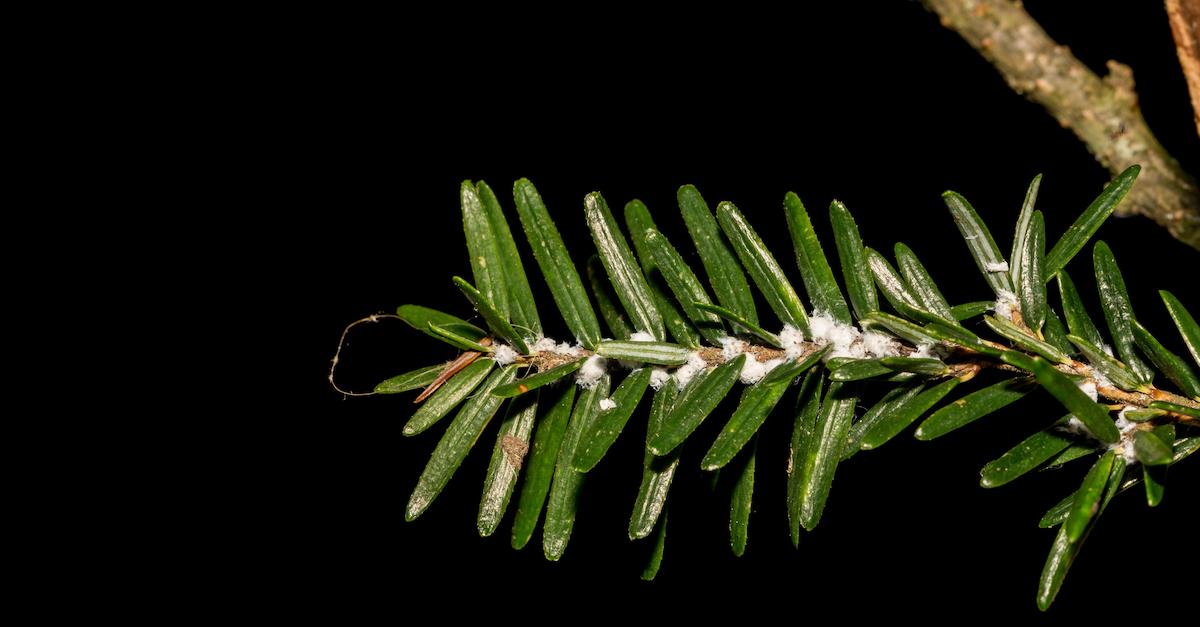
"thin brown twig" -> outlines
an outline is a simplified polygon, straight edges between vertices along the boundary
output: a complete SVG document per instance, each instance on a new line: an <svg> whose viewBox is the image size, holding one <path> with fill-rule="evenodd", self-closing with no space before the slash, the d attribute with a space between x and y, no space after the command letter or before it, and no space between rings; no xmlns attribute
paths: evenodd
<svg viewBox="0 0 1200 627"><path fill-rule="evenodd" d="M1098 396L1115 404L1145 408L1155 401L1164 401L1200 410L1200 404L1186 397L1150 386L1149 392L1128 392L1104 383L1102 378L1098 377L1092 367L1082 362L1073 360L1058 367L1065 373L1080 376L1096 385ZM1031 373L1016 366L999 361L963 346L946 345L955 359L944 360L949 369L947 376L954 376L966 381L988 368L1027 375ZM541 371L573 359L584 359L593 353L582 349L577 356L565 357L552 353L538 353L524 358ZM784 351L771 347L746 342L743 350L754 355L760 362L787 356ZM720 347L704 347L698 352L709 367L715 367L727 361L727 356ZM825 345L819 343L801 342L800 360ZM1200 421L1188 415L1168 412L1171 421L1199 425ZM987 343L1003 350L1015 350L1010 347L994 342ZM915 348L902 345L901 352L913 353Z"/></svg>

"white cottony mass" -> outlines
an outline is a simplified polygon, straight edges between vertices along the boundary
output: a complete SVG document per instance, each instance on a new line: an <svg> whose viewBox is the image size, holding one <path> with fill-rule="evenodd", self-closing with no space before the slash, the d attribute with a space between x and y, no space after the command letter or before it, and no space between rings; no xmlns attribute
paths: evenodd
<svg viewBox="0 0 1200 627"><path fill-rule="evenodd" d="M593 355L587 358L576 374L576 380L579 386L585 389L590 389L595 387L598 383L601 377L605 374L607 366L607 359L597 355Z"/></svg>
<svg viewBox="0 0 1200 627"><path fill-rule="evenodd" d="M688 360L685 364L677 368L674 375L676 379L678 387L681 389L687 385L695 375L707 368L707 364L697 351L689 353Z"/></svg>
<svg viewBox="0 0 1200 627"><path fill-rule="evenodd" d="M493 358L498 365L504 366L512 363L517 359L518 355L514 349L508 345L500 344L494 348Z"/></svg>
<svg viewBox="0 0 1200 627"><path fill-rule="evenodd" d="M1011 319L1014 308L1018 308L1018 301L1016 296L1013 292L1006 290L999 290L997 293L997 299L993 306L994 312L999 316L1006 319Z"/></svg>

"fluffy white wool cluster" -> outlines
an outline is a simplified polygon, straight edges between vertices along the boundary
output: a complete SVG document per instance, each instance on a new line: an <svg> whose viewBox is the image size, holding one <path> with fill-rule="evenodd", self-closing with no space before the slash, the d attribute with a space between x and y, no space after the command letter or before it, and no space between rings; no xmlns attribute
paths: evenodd
<svg viewBox="0 0 1200 627"><path fill-rule="evenodd" d="M599 406L600 410L605 411L613 409L617 407L617 403L611 398L606 398L599 401Z"/></svg>
<svg viewBox="0 0 1200 627"><path fill-rule="evenodd" d="M816 312L808 319L813 342L823 344L828 344L832 346L826 357L847 357L862 358L866 356L866 352L863 342L859 341L862 335L860 331L853 326L837 322L828 314L821 312Z"/></svg>
<svg viewBox="0 0 1200 627"><path fill-rule="evenodd" d="M549 352L564 355L578 355L582 349L578 344L573 346L565 342L557 343L552 339L547 337L540 337L531 347L531 352Z"/></svg>
<svg viewBox="0 0 1200 627"><path fill-rule="evenodd" d="M1110 449L1115 450L1119 449L1128 465L1136 462L1136 457L1134 447L1134 435L1137 429L1137 424L1125 418L1125 412L1133 408L1127 406L1121 410L1115 423L1121 433L1121 437L1118 442L1110 446Z"/></svg>
<svg viewBox="0 0 1200 627"><path fill-rule="evenodd" d="M1098 401L1098 396L1097 387L1095 383L1091 381L1086 381L1081 383L1077 383L1077 387L1082 391L1093 401Z"/></svg>
<svg viewBox="0 0 1200 627"><path fill-rule="evenodd" d="M732 360L745 351L746 343L739 339L727 336L718 339L722 347L722 357L727 361Z"/></svg>
<svg viewBox="0 0 1200 627"><path fill-rule="evenodd" d="M697 350L689 353L688 361L683 365L676 369L674 374L679 388L683 388L697 374L707 368L707 364Z"/></svg>
<svg viewBox="0 0 1200 627"><path fill-rule="evenodd" d="M785 359L780 358L769 360L765 362L760 362L751 354L747 354L747 358L744 364L740 375L740 379L743 384L751 385L761 380L776 367L785 362Z"/></svg>
<svg viewBox="0 0 1200 627"><path fill-rule="evenodd" d="M772 370L786 360L779 358L762 362L758 361L755 355L747 350L750 346L742 340L730 337L720 338L723 356L727 361L735 358L740 354L746 353L746 357L740 375L740 379L743 384L750 385L758 382Z"/></svg>
<svg viewBox="0 0 1200 627"><path fill-rule="evenodd" d="M1093 437L1091 433L1083 422L1073 415L1072 415L1064 427L1067 432L1088 437Z"/></svg>
<svg viewBox="0 0 1200 627"><path fill-rule="evenodd" d="M938 356L933 352L934 345L927 343L923 343L916 346L917 350L909 356L911 357L916 358L932 358Z"/></svg>
<svg viewBox="0 0 1200 627"><path fill-rule="evenodd" d="M1091 374L1095 381L1096 387L1108 387L1110 388L1115 387L1110 380L1106 377L1097 369L1093 368Z"/></svg>
<svg viewBox="0 0 1200 627"><path fill-rule="evenodd" d="M650 384L651 388L657 391L663 387L669 379L670 375L665 367L653 367L651 371Z"/></svg>
<svg viewBox="0 0 1200 627"><path fill-rule="evenodd" d="M607 367L607 359L597 355L592 355L586 359L576 374L576 381L579 386L585 389L592 389L597 385L601 377L605 374Z"/></svg>
<svg viewBox="0 0 1200 627"><path fill-rule="evenodd" d="M795 360L800 359L804 352L803 348L804 337L802 332L798 329L790 325L785 324L782 331L777 335L788 358Z"/></svg>
<svg viewBox="0 0 1200 627"><path fill-rule="evenodd" d="M503 366L513 363L517 359L518 355L516 351L511 346L504 344L500 344L495 347L492 356L496 363Z"/></svg>
<svg viewBox="0 0 1200 627"><path fill-rule="evenodd" d="M900 355L900 344L885 334L872 331L863 332L854 326L838 322L828 313L817 311L808 319L813 343L833 346L824 358L839 357L864 358L894 356ZM786 326L781 338L791 328Z"/></svg>
<svg viewBox="0 0 1200 627"><path fill-rule="evenodd" d="M862 336L864 348L869 355L879 356L900 355L900 344L893 338L885 334L872 331L865 331Z"/></svg>
<svg viewBox="0 0 1200 627"><path fill-rule="evenodd" d="M997 299L994 304L993 309L996 314L1007 319L1011 319L1013 310L1019 307L1017 297L1013 292L1006 290L999 290Z"/></svg>
<svg viewBox="0 0 1200 627"><path fill-rule="evenodd" d="M1010 268L1007 261L1003 261L999 262L985 263L985 269L990 273L994 273L1009 272Z"/></svg>
<svg viewBox="0 0 1200 627"><path fill-rule="evenodd" d="M1127 406L1121 410L1115 423L1121 435L1117 442L1110 445L1109 449L1119 452L1125 459L1128 464L1136 462L1133 440L1133 436L1137 429L1137 424L1125 418L1125 411L1135 408ZM1063 427L1065 431L1075 434L1095 439L1095 437L1081 420L1072 415L1067 423ZM1096 385L1090 381L1076 385L1093 400L1097 400Z"/></svg>

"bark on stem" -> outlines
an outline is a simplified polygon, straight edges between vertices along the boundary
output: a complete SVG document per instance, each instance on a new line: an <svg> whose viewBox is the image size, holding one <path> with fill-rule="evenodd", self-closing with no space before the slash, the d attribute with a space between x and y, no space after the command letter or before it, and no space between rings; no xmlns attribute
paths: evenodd
<svg viewBox="0 0 1200 627"><path fill-rule="evenodd" d="M1166 8L1182 69L1188 85L1198 134L1200 134L1200 0L1166 0Z"/></svg>
<svg viewBox="0 0 1200 627"><path fill-rule="evenodd" d="M1011 88L1044 107L1063 127L1071 129L1100 163L1115 174L1137 162L1143 166L1137 183L1116 211L1120 215L1139 214L1151 218L1177 238L1200 251L1200 188L1156 139L1139 112L1131 68L1114 61L1108 61L1109 74L1101 79L1064 47L1056 43L1018 3L1007 0L921 0L926 8L938 14L943 25L955 31L997 68Z"/></svg>

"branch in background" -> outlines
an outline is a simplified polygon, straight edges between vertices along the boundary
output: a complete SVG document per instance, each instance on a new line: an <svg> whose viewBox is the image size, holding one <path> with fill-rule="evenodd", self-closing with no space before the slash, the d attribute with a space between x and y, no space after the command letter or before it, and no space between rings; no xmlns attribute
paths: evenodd
<svg viewBox="0 0 1200 627"><path fill-rule="evenodd" d="M943 25L955 31L997 68L1012 89L1043 106L1064 127L1072 130L1101 164L1116 174L1135 162L1143 167L1138 183L1117 210L1118 215L1140 214L1152 219L1178 239L1200 251L1200 192L1195 181L1156 139L1139 112L1131 68L1114 61L1108 61L1109 75L1101 79L1064 47L1056 43L1019 4L1008 0L921 0L926 8L938 14Z"/></svg>
<svg viewBox="0 0 1200 627"><path fill-rule="evenodd" d="M1198 134L1200 134L1200 40L1200 0L1166 0L1166 8L1176 45L1181 66L1189 88Z"/></svg>

